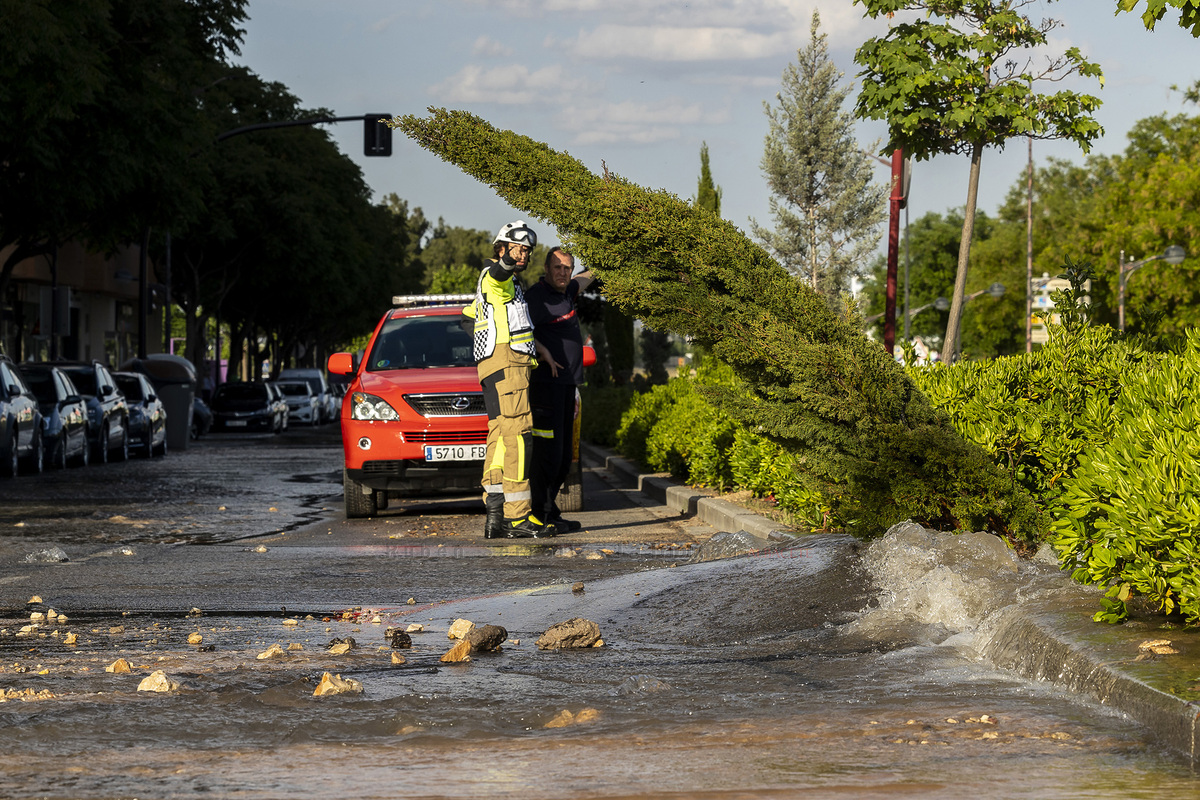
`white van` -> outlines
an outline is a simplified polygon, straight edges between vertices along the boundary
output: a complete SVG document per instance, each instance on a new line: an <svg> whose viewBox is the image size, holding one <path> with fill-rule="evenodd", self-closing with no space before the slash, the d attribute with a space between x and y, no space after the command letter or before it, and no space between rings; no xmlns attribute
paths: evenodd
<svg viewBox="0 0 1200 800"><path fill-rule="evenodd" d="M339 411L337 405L337 400L330 389L324 370L313 368L291 368L280 371L277 381L303 381L309 384L313 393L318 399L318 406L321 422L327 422L337 418Z"/></svg>

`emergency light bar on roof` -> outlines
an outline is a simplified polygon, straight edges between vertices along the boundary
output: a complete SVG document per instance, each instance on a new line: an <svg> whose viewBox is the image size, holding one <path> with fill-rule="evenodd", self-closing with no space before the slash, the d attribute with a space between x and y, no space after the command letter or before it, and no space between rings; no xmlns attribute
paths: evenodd
<svg viewBox="0 0 1200 800"><path fill-rule="evenodd" d="M393 307L417 307L464 304L473 302L475 296L471 294L430 294L425 295L398 295L393 297Z"/></svg>

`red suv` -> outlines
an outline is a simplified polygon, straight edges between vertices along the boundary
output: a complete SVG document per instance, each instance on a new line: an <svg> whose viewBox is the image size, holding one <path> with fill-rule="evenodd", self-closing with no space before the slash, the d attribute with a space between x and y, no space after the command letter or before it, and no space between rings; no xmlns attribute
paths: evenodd
<svg viewBox="0 0 1200 800"><path fill-rule="evenodd" d="M350 383L341 405L341 428L345 459L343 483L347 518L367 517L387 507L388 495L443 489L465 490L479 488L486 448L488 419L472 353L472 327L460 312L473 299L467 294L394 297L395 308L384 315L371 337L359 364L350 353L334 353L327 362L330 374L347 376Z"/></svg>

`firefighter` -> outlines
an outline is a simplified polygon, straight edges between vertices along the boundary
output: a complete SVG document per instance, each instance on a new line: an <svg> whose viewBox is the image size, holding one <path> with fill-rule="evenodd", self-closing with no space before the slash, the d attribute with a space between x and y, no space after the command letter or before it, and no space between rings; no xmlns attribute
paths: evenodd
<svg viewBox="0 0 1200 800"><path fill-rule="evenodd" d="M535 232L522 220L503 225L493 243L495 258L480 272L473 304L463 311L474 320L473 349L489 421L482 483L486 507L485 538L540 538L553 536L557 529L532 514L529 475L532 421L529 400L530 375L537 352L523 290L515 276L525 268L537 240Z"/></svg>

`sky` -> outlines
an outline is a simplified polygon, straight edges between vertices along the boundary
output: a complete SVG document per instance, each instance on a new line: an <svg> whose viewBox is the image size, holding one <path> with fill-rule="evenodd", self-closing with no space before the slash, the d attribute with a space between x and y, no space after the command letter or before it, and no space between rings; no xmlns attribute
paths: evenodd
<svg viewBox="0 0 1200 800"><path fill-rule="evenodd" d="M714 180L723 189L722 216L748 232L751 218L770 228L769 191L760 166L767 125L763 102L774 102L784 69L808 42L812 12L819 11L832 60L850 84L855 81L854 51L868 38L886 33L886 22L868 20L850 0L252 0L240 61L266 80L282 82L308 108L326 108L337 114L423 114L429 106L461 109L570 153L596 172L606 168L640 185L690 199L696 194L701 144L707 142ZM1172 85L1189 86L1200 77L1200 44L1168 17L1149 33L1135 14L1115 14L1116 0L1031 0L1028 16L1061 20L1049 43L1056 53L1073 46L1104 69L1104 88L1093 79L1070 79L1055 86L1096 94L1104 102L1096 118L1106 130L1092 152L1121 153L1131 124L1151 115L1189 111ZM360 165L377 202L392 192L446 224L492 231L527 214L508 206L486 187L396 133L391 158L362 156L362 125L344 122L329 128L340 148ZM969 157L945 154L913 165L909 218L965 205ZM983 154L978 208L993 214L1025 171L1028 154L1026 139ZM1081 162L1085 156L1077 145L1061 142L1034 142L1035 165L1054 157ZM854 126L861 147L878 149L887 134L884 122L864 121ZM558 241L551 226L531 219L543 241ZM890 174L881 164L877 177L884 183Z"/></svg>

